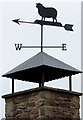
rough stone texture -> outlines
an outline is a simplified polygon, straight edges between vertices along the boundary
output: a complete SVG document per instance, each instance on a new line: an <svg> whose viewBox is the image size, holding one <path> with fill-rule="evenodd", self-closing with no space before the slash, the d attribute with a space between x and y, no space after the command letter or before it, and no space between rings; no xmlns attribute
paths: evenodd
<svg viewBox="0 0 83 120"><path fill-rule="evenodd" d="M4 99L5 97L6 105L6 116L7 120L15 120L13 119L19 120L23 119L24 120L65 120L67 119L72 120L78 118L79 118L79 110L80 106L79 101L80 103L79 97L81 94L82 93L73 92L65 90L51 88L45 87L40 87L42 88L37 88L25 91L19 92L16 93L3 96Z"/></svg>

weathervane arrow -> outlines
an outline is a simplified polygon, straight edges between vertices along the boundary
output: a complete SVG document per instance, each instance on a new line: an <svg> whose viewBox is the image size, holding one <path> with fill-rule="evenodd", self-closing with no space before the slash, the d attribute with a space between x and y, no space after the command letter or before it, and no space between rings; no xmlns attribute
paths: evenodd
<svg viewBox="0 0 83 120"><path fill-rule="evenodd" d="M60 27L64 27L65 29L65 30L69 31L73 31L72 27L74 26L70 24L65 24L64 26L59 22L53 22L49 21L35 20L34 22L20 21L20 17L19 19L11 20L14 22L20 25L20 23L25 23L34 24L47 25Z"/></svg>
<svg viewBox="0 0 83 120"><path fill-rule="evenodd" d="M29 23L34 24L36 23L32 22L20 21L20 17L19 19L11 20L14 22L20 25L20 23Z"/></svg>

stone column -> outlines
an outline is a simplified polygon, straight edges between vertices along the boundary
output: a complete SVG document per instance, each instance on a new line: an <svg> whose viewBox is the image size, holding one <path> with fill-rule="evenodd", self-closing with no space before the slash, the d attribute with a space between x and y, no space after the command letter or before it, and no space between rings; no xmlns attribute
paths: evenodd
<svg viewBox="0 0 83 120"><path fill-rule="evenodd" d="M74 117L75 119L80 118L79 115L80 101L79 96L83 95L80 93L70 91L59 89L52 88L48 87L39 87L41 88L36 88L24 91L18 92L12 94L4 95L3 98L5 98L6 106L6 116L7 120L11 120L15 119L18 120L22 119L27 120L69 120L67 119L72 120Z"/></svg>

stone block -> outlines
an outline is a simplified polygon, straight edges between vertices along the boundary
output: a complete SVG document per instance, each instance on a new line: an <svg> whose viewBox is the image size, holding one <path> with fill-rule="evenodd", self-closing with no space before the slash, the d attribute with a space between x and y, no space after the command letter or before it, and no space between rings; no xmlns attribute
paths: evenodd
<svg viewBox="0 0 83 120"><path fill-rule="evenodd" d="M57 92L55 96L55 92L50 91L48 92L47 90L45 91L40 92L40 94L41 98L54 99L56 98L57 94Z"/></svg>
<svg viewBox="0 0 83 120"><path fill-rule="evenodd" d="M14 113L13 109L14 110L13 104L12 100L11 102L7 102L6 105L6 117L12 117Z"/></svg>
<svg viewBox="0 0 83 120"><path fill-rule="evenodd" d="M27 107L27 102L25 101L23 102L19 102L21 103L17 104L17 109L26 109Z"/></svg>
<svg viewBox="0 0 83 120"><path fill-rule="evenodd" d="M39 109L37 108L33 108L31 112L30 113L30 119L32 120L38 117L39 117Z"/></svg>

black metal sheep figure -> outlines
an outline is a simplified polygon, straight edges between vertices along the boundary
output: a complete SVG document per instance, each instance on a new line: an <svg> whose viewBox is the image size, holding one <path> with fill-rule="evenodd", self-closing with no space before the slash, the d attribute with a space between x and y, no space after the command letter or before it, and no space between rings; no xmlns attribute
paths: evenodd
<svg viewBox="0 0 83 120"><path fill-rule="evenodd" d="M48 7L48 8L43 6L41 3L37 3L36 6L38 8L38 12L39 14L42 18L42 21L44 17L44 22L46 17L49 18L53 18L53 23L55 18L56 22L57 22L57 10L54 8L52 8Z"/></svg>

